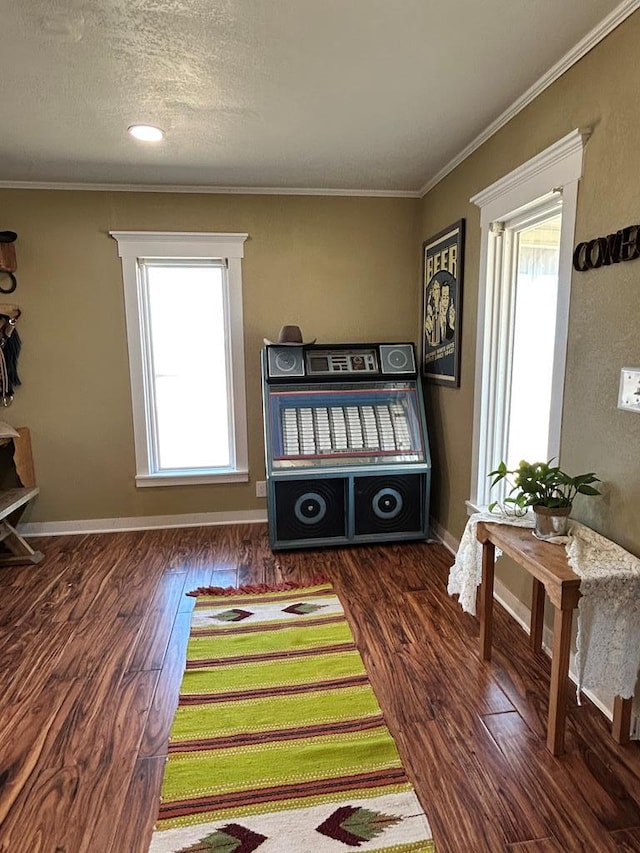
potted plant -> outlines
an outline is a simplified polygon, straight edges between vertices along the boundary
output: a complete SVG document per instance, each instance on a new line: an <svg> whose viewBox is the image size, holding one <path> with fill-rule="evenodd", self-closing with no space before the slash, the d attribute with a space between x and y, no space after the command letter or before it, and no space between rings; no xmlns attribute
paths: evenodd
<svg viewBox="0 0 640 853"><path fill-rule="evenodd" d="M536 535L543 539L565 534L574 498L577 494L590 495L601 494L592 484L600 480L591 472L572 477L558 467L551 465L553 461L532 463L522 460L517 469L509 470L505 462L501 461L497 469L488 475L493 478L491 487L504 480L512 487L502 502L496 501L489 505L490 512L499 504L505 505L516 514L524 514L529 507L533 508L536 520Z"/></svg>

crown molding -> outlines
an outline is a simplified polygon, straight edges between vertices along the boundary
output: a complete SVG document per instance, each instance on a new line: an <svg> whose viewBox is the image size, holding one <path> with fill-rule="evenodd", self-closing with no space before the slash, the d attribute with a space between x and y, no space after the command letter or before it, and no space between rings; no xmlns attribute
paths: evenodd
<svg viewBox="0 0 640 853"><path fill-rule="evenodd" d="M149 185L127 184L49 182L38 181L0 181L0 189L39 190L152 193L265 195L370 197L381 198L421 198L421 191L401 190L352 189L328 188L242 187L222 187L199 185Z"/></svg>
<svg viewBox="0 0 640 853"><path fill-rule="evenodd" d="M640 7L640 0L625 0L619 5L527 90L491 124L423 186L419 193L421 198L425 195L485 142L513 118L624 21Z"/></svg>

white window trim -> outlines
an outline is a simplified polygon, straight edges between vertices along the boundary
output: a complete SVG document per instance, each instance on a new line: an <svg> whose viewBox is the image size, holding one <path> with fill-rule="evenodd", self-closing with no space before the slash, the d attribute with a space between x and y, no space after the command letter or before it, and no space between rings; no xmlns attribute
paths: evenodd
<svg viewBox="0 0 640 853"><path fill-rule="evenodd" d="M563 201L559 264L558 294L549 435L550 457L559 457L566 356L573 248L577 203L578 183L582 175L583 153L590 131L576 129L541 153L474 196L469 200L481 209L481 247L477 320L476 364L470 501L466 504L472 512L483 507L489 502L489 453L494 444L493 425L484 415L490 404L490 391L498 365L493 358L490 333L493 313L486 275L493 262L489 255L493 242L489 237L492 224L527 208L532 203L561 191Z"/></svg>
<svg viewBox="0 0 640 853"><path fill-rule="evenodd" d="M245 482L249 480L242 297L242 261L247 233L166 232L110 231L110 235L117 241L123 276L134 430L136 465L136 487L216 483ZM233 408L232 418L235 452L233 468L202 470L192 474L187 471L153 473L150 469L150 439L146 415L147 390L145 386L144 357L142 342L142 322L140 312L140 286L138 262L140 258L185 259L202 258L225 259L228 269L228 298L231 346L230 367L233 398L230 402ZM185 318L184 333L188 333L188 318Z"/></svg>

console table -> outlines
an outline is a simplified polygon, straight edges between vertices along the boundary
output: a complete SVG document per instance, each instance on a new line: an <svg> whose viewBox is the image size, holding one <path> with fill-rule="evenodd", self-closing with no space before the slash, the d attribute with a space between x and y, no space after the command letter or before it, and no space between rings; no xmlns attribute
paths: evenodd
<svg viewBox="0 0 640 853"><path fill-rule="evenodd" d="M555 757L564 751L567 684L569 668L572 616L580 597L580 578L570 569L564 547L538 540L532 534L532 529L479 521L477 525L477 537L482 546L482 582L480 588L480 655L485 662L491 660L495 550L496 546L508 555L532 576L533 582L530 635L530 646L535 653L541 653L544 622L545 592L555 609L554 616L552 662L547 734L547 747ZM615 697L612 735L618 743L628 743L632 700Z"/></svg>

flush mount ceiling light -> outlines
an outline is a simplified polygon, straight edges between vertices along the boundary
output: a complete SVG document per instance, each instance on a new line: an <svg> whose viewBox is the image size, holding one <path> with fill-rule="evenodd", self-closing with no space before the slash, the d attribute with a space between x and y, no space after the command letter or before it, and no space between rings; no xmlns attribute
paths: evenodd
<svg viewBox="0 0 640 853"><path fill-rule="evenodd" d="M128 127L128 133L136 139L148 142L155 142L160 141L165 137L165 132L159 128L154 126L142 124L135 124Z"/></svg>

